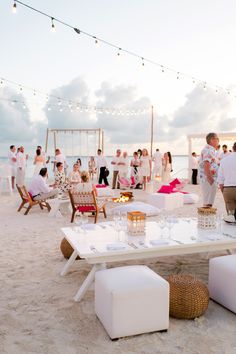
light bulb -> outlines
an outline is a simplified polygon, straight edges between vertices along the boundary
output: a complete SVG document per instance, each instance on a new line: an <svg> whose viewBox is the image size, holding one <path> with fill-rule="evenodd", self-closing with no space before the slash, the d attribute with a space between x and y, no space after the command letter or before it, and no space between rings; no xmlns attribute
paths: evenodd
<svg viewBox="0 0 236 354"><path fill-rule="evenodd" d="M117 57L120 58L121 56L121 50L123 49L119 48L119 50L117 54Z"/></svg>
<svg viewBox="0 0 236 354"><path fill-rule="evenodd" d="M54 18L52 16L51 19L51 29L54 34L56 31L56 30L54 22Z"/></svg>
<svg viewBox="0 0 236 354"><path fill-rule="evenodd" d="M14 13L14 15L17 11L17 6L15 0L12 8L12 13Z"/></svg>

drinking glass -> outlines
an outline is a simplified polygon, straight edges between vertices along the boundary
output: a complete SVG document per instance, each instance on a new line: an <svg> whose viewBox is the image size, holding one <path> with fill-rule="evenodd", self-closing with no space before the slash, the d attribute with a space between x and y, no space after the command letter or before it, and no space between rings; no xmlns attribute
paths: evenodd
<svg viewBox="0 0 236 354"><path fill-rule="evenodd" d="M169 239L171 239L171 229L173 228L174 224L174 218L172 216L168 216L166 222L167 220L167 225L169 232Z"/></svg>
<svg viewBox="0 0 236 354"><path fill-rule="evenodd" d="M88 216L86 214L82 214L81 217L81 221L83 226L83 230L85 234L86 233L86 229L85 226L88 222Z"/></svg>
<svg viewBox="0 0 236 354"><path fill-rule="evenodd" d="M163 238L163 233L164 229L166 226L166 220L164 216L162 216L159 221L159 226L161 230L161 238Z"/></svg>
<svg viewBox="0 0 236 354"><path fill-rule="evenodd" d="M80 231L80 228L82 224L82 220L81 215L80 213L76 213L74 218L74 222L77 226L76 225L75 231L78 232Z"/></svg>

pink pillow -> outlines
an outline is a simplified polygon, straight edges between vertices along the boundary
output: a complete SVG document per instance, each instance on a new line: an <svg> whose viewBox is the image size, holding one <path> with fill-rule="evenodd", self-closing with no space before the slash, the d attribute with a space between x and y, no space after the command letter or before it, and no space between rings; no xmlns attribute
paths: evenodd
<svg viewBox="0 0 236 354"><path fill-rule="evenodd" d="M131 176L131 185L135 185L135 180L134 176Z"/></svg>
<svg viewBox="0 0 236 354"><path fill-rule="evenodd" d="M169 194L173 192L173 188L175 188L171 185L167 186L169 185L164 185L156 192L158 193L162 193Z"/></svg>
<svg viewBox="0 0 236 354"><path fill-rule="evenodd" d="M129 186L129 184L128 180L123 177L120 178L120 183L126 186Z"/></svg>
<svg viewBox="0 0 236 354"><path fill-rule="evenodd" d="M98 184L97 183L96 188L105 188L108 187L104 184Z"/></svg>
<svg viewBox="0 0 236 354"><path fill-rule="evenodd" d="M94 206L81 206L77 207L77 209L78 211L83 213L84 212L92 212L96 210Z"/></svg>
<svg viewBox="0 0 236 354"><path fill-rule="evenodd" d="M179 179L175 178L174 180L169 183L170 185L174 187L178 184L181 184L181 181Z"/></svg>

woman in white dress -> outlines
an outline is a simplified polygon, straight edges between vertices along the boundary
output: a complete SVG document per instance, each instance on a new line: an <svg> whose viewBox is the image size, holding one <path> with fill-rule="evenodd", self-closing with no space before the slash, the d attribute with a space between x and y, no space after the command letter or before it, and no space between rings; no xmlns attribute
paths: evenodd
<svg viewBox="0 0 236 354"><path fill-rule="evenodd" d="M170 152L168 152L164 154L162 162L162 172L161 181L165 183L169 183L170 179L170 174L172 170L172 157Z"/></svg>
<svg viewBox="0 0 236 354"><path fill-rule="evenodd" d="M143 188L144 192L146 190L146 186L147 182L151 180L151 179L152 162L150 156L148 155L148 151L147 149L143 149L142 151L142 155L140 159L141 165L141 174L143 178Z"/></svg>
<svg viewBox="0 0 236 354"><path fill-rule="evenodd" d="M39 149L36 149L36 155L35 155L33 164L35 165L34 174L34 176L39 174L40 170L45 166L45 158L41 153L41 149L37 148Z"/></svg>
<svg viewBox="0 0 236 354"><path fill-rule="evenodd" d="M73 171L70 172L68 176L68 180L69 184L73 187L72 188L76 185L81 182L81 175L79 170L79 166L76 162L73 166Z"/></svg>

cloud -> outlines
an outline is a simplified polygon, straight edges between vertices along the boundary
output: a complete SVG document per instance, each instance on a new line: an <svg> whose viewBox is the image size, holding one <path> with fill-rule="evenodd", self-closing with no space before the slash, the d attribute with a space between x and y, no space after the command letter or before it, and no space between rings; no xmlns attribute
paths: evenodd
<svg viewBox="0 0 236 354"><path fill-rule="evenodd" d="M7 145L14 144L20 145L25 144L30 145L33 141L36 136L36 132L34 128L34 123L30 119L29 111L27 107L22 105L22 102L24 102L24 97L20 94L19 94L14 90L8 87L2 88L0 104L0 139L2 143Z"/></svg>
<svg viewBox="0 0 236 354"><path fill-rule="evenodd" d="M170 123L170 127L176 129L177 135L189 133L194 133L212 131L217 131L223 125L225 120L231 107L231 102L229 97L224 93L216 94L214 90L208 88L206 92L202 87L198 86L186 96L186 100L185 104L181 107L173 114L173 118ZM227 125L226 131L229 127Z"/></svg>

